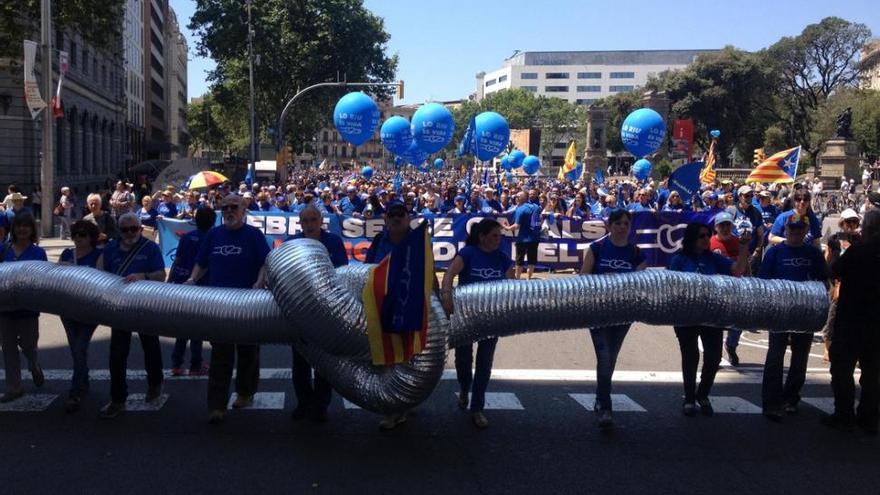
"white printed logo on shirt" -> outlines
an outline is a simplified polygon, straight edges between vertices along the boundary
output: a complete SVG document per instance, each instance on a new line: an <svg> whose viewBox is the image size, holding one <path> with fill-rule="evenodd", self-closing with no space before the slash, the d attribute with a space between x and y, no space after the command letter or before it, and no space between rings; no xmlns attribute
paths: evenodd
<svg viewBox="0 0 880 495"><path fill-rule="evenodd" d="M242 253L242 248L239 246L231 245L215 246L211 254L216 255L227 256L238 255Z"/></svg>
<svg viewBox="0 0 880 495"><path fill-rule="evenodd" d="M624 260L618 259L602 259L599 264L600 267L618 270L632 270L632 266L630 262Z"/></svg>
<svg viewBox="0 0 880 495"><path fill-rule="evenodd" d="M501 271L496 269L489 268L475 269L477 268L471 270L471 276L481 279L485 280L489 280L500 279L502 275Z"/></svg>
<svg viewBox="0 0 880 495"><path fill-rule="evenodd" d="M788 258L783 260L783 266L796 267L807 266L811 266L812 264L811 260L806 258Z"/></svg>

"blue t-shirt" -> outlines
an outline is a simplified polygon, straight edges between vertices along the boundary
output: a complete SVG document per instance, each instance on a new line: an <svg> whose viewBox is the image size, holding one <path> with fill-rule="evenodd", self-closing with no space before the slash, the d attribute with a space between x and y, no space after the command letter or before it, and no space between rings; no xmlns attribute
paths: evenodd
<svg viewBox="0 0 880 495"><path fill-rule="evenodd" d="M173 283L183 283L189 278L195 265L198 253L207 233L197 230L193 230L183 235L178 244L175 254L174 261L170 270L170 277L169 281ZM206 278L202 277L197 285L202 285Z"/></svg>
<svg viewBox="0 0 880 495"><path fill-rule="evenodd" d="M753 253L757 246L758 239L757 232L758 228L763 228L763 220L759 209L750 204L749 205L746 210L742 210L738 204L735 209L734 220L735 235L740 236L739 226L747 220L751 223L752 227L751 231L752 237L749 243L749 254Z"/></svg>
<svg viewBox="0 0 880 495"><path fill-rule="evenodd" d="M823 281L828 279L828 269L821 250L810 244L794 247L782 243L772 247L765 253L758 276L765 279L781 279L795 281Z"/></svg>
<svg viewBox="0 0 880 495"><path fill-rule="evenodd" d="M734 262L720 254L706 250L703 254L694 256L682 254L676 254L671 260L668 269L672 271L676 271L712 275L718 274L723 275L732 275L732 269Z"/></svg>
<svg viewBox="0 0 880 495"><path fill-rule="evenodd" d="M5 253L3 262L28 261L47 261L47 256L44 249L34 244L30 244L17 258L15 255L12 243L0 243L0 253ZM6 316L14 318L38 317L40 313L24 310L17 310L2 313Z"/></svg>
<svg viewBox="0 0 880 495"><path fill-rule="evenodd" d="M784 228L788 218L795 214L795 210L789 210L778 215L775 220L771 229L771 234L780 237L785 237ZM822 235L822 227L821 223L813 213L808 213L809 223L810 225L809 234L805 239L805 243L810 243L814 239L820 239Z"/></svg>
<svg viewBox="0 0 880 495"><path fill-rule="evenodd" d="M465 246L458 254L462 259L464 263L464 268L459 275L459 286L462 286L474 283L491 281L504 279L507 272L513 264L512 260L509 256L499 249L488 253L476 246Z"/></svg>
<svg viewBox="0 0 880 495"><path fill-rule="evenodd" d="M348 258L342 238L335 234L322 230L320 234L320 241L328 251L332 263L334 267L338 267L348 265ZM289 237L284 241L305 238L304 234L301 232Z"/></svg>
<svg viewBox="0 0 880 495"><path fill-rule="evenodd" d="M197 264L208 271L208 279L205 285L217 287L242 288L252 288L256 282L260 271L270 250L265 237L256 227L245 224L240 228L233 230L221 225L212 228L208 233L196 258Z"/></svg>
<svg viewBox="0 0 880 495"><path fill-rule="evenodd" d="M151 227L156 229L157 225L156 217L160 214L154 207L146 211L142 206L136 213L141 221L142 225Z"/></svg>
<svg viewBox="0 0 880 495"><path fill-rule="evenodd" d="M338 203L338 207L343 214L349 216L356 212L358 213L362 212L365 206L363 200L359 196L355 195L354 200L347 196L341 198Z"/></svg>
<svg viewBox="0 0 880 495"><path fill-rule="evenodd" d="M119 275L123 277L135 273L151 273L159 271L164 271L164 260L160 248L156 243L142 237L138 242L143 244L143 246L133 259L126 269L120 272L122 266L131 251L124 251L120 248L120 244L119 240L111 240L105 247L103 253L104 257L103 266L105 271ZM133 249L137 249L136 245Z"/></svg>
<svg viewBox="0 0 880 495"><path fill-rule="evenodd" d="M384 259L393 249L396 245L391 242L387 235L387 231L384 231L375 237L368 250L365 256L364 263L378 263Z"/></svg>
<svg viewBox="0 0 880 495"><path fill-rule="evenodd" d="M75 250L72 248L67 248L62 253L59 260L61 262L72 264L79 266L87 266L95 268L97 261L103 253L103 250L99 248L94 248L87 255L77 258L74 262L74 256Z"/></svg>
<svg viewBox="0 0 880 495"><path fill-rule="evenodd" d="M631 244L621 247L615 245L608 237L590 244L590 249L594 258L594 262L592 270L592 274L615 273L623 273L635 271L637 267L645 261L644 257L636 246Z"/></svg>
<svg viewBox="0 0 880 495"><path fill-rule="evenodd" d="M538 218L541 210L539 206L531 203L524 203L516 208L513 216L513 220L519 227L516 233L516 238L517 242L535 242L539 241L540 233L540 223L536 217Z"/></svg>
<svg viewBox="0 0 880 495"><path fill-rule="evenodd" d="M166 218L172 218L176 217L178 213L178 209L176 204L172 202L160 202L158 208L156 209L159 215L161 215Z"/></svg>

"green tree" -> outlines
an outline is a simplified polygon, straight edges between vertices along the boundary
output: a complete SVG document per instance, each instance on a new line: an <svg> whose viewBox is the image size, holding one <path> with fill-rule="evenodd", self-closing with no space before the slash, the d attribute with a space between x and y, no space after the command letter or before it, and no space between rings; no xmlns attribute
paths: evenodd
<svg viewBox="0 0 880 495"><path fill-rule="evenodd" d="M231 153L247 148L250 140L248 131L247 114L241 106L236 113L233 109L224 109L217 101L213 93L208 93L199 101L190 103L187 108L187 120L192 138L193 145Z"/></svg>
<svg viewBox="0 0 880 495"><path fill-rule="evenodd" d="M833 94L846 88L854 87L858 81L859 73L858 55L861 49L871 36L870 30L863 24L853 23L837 17L828 17L815 24L807 26L799 36L785 37L761 53L763 61L778 77L777 83L773 85L775 98L768 109L773 112L780 126L786 130L790 142L800 144L810 155L814 162L822 142L822 137L815 132L817 121L817 112Z"/></svg>
<svg viewBox="0 0 880 495"><path fill-rule="evenodd" d="M264 130L275 126L285 104L301 89L313 84L344 77L350 82L388 82L393 80L397 66L397 56L386 55L386 44L390 37L385 31L383 20L366 9L361 0L262 0L252 4L252 16L254 55L259 59L254 68L255 102L258 129L264 129L263 137L269 134ZM233 113L248 107L249 83L247 49L247 19L246 2L239 0L197 0L196 9L189 25L200 39L196 46L198 54L212 57L218 65L209 75L217 102L224 110ZM298 100L285 123L285 139L298 147L312 138L318 130L329 122L335 102L347 89L323 89L314 92ZM380 97L388 96L389 88L373 87L363 89Z"/></svg>
<svg viewBox="0 0 880 495"><path fill-rule="evenodd" d="M815 114L816 122L812 139L817 142L821 142L836 134L836 117L846 108L852 108L852 123L851 127L854 140L858 143L861 151L871 159L880 156L880 92L873 90L846 89L838 92L831 96Z"/></svg>
<svg viewBox="0 0 880 495"><path fill-rule="evenodd" d="M544 165L548 166L552 165L552 157L554 146L558 143L568 143L575 139L577 149L582 157L585 148L586 132L586 107L582 105L576 105L560 98L549 97L540 97L541 109L539 122L541 129L541 151Z"/></svg>
<svg viewBox="0 0 880 495"><path fill-rule="evenodd" d="M639 89L630 92L618 93L601 99L593 104L605 106L608 110L608 121L606 127L606 146L608 150L617 153L625 150L620 137L620 129L627 115L641 106L642 91Z"/></svg>
<svg viewBox="0 0 880 495"><path fill-rule="evenodd" d="M52 2L52 14L53 29L58 30L69 29L79 34L89 43L98 48L105 49L113 48L113 43L119 39L122 27L123 0L109 0L98 2L91 0L66 0ZM0 57L10 57L14 59L22 59L22 43L25 38L39 41L41 0L4 0L0 5Z"/></svg>

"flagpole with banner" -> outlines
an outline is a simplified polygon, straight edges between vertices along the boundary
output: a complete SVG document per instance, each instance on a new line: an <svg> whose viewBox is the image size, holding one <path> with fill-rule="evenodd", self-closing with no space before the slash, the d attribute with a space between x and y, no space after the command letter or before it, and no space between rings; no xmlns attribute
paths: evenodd
<svg viewBox="0 0 880 495"><path fill-rule="evenodd" d="M704 166L699 177L701 183L706 184L710 184L714 183L716 178L715 163L716 160L715 155L715 149L720 133L720 132L714 130L711 132L712 138L709 150L704 161Z"/></svg>

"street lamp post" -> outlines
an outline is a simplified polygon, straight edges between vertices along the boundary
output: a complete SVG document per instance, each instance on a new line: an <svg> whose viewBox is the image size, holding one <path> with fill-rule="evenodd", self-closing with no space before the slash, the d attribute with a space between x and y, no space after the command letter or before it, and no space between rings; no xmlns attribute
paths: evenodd
<svg viewBox="0 0 880 495"><path fill-rule="evenodd" d="M42 198L41 209L41 227L42 235L47 237L52 235L53 219L52 213L54 202L54 173L53 124L53 117L51 107L43 108L41 178L40 182ZM43 67L42 78L45 95L48 101L52 92L52 52L51 29L51 0L41 0L41 23L42 63Z"/></svg>
<svg viewBox="0 0 880 495"><path fill-rule="evenodd" d="M248 38L249 77L250 95L250 158L248 175L252 180L255 174L256 150L257 143L256 139L255 116L254 89L254 72L253 49L253 32L251 20L252 0L247 0L248 30Z"/></svg>

